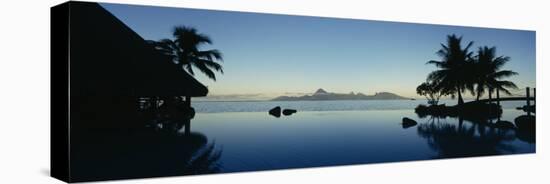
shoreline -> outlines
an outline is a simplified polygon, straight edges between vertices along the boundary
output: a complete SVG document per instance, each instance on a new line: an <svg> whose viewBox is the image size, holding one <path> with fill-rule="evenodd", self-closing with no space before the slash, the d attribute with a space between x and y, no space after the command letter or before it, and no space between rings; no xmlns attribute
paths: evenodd
<svg viewBox="0 0 550 184"><path fill-rule="evenodd" d="M218 100L220 101L214 100L210 101L210 100L205 101L201 100L196 100L193 102L304 102L327 101L413 101L415 100L407 99L340 99L338 100Z"/></svg>

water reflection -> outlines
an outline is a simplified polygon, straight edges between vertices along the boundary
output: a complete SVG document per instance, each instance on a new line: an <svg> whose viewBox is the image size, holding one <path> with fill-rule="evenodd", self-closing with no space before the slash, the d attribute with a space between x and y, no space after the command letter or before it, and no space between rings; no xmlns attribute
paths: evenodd
<svg viewBox="0 0 550 184"><path fill-rule="evenodd" d="M496 121L472 121L460 118L428 118L424 119L416 118L413 110L383 110L380 111L305 111L286 118L272 118L264 112L254 112L204 113L197 116L194 128L217 140L218 144L224 145L224 154L221 160L223 164L223 172L252 171L275 169L328 166L351 164L374 163L445 158L526 153L533 153L536 145L525 143L519 139L515 129L505 128L499 128ZM419 124L403 130L402 117L409 117ZM512 120L518 116L520 112L506 110L501 121Z"/></svg>
<svg viewBox="0 0 550 184"><path fill-rule="evenodd" d="M185 115L165 114L157 112L153 115L144 115L152 118L140 123L145 126L122 129L107 129L91 131L90 130L79 132L77 139L78 143L72 149L74 157L72 158L73 178L83 181L110 179L125 179L129 178L186 175L216 173L220 172L221 166L219 162L222 152L214 142L209 142L207 137L202 132L191 131L191 122L192 116Z"/></svg>
<svg viewBox="0 0 550 184"><path fill-rule="evenodd" d="M151 140L150 144L144 146L150 146L150 148L161 148L154 151L159 154L157 158L152 160L164 169L158 173L162 175L166 175L166 173L172 173L169 175L182 175L203 174L216 173L220 172L221 166L218 161L221 156L222 151L215 147L215 143L208 143L208 139L203 133L191 131L191 119L187 118L181 119L168 119L164 121L154 121L150 129L146 130L145 135L148 135ZM165 167L172 164L172 167Z"/></svg>
<svg viewBox="0 0 550 184"><path fill-rule="evenodd" d="M468 124L461 123L455 124L449 123L446 121L441 121L437 122L433 121L432 122L420 124L417 129L418 135L426 139L430 147L437 152L436 158L450 158L475 156L496 155L515 152L515 148L510 142L516 139L513 131L509 129L503 129L490 127L485 124L474 123Z"/></svg>
<svg viewBox="0 0 550 184"><path fill-rule="evenodd" d="M479 156L508 154L520 152L518 147L517 140L528 143L531 145L535 143L535 127L534 129L535 120L534 116L527 116L523 115L519 112L507 110L505 114L498 114L498 116L470 116L466 117L460 116L451 116L446 114L440 115L430 115L416 111L416 114L421 118L428 119L428 122L419 125L417 129L418 135L427 140L429 147L437 152L436 158L449 158ZM514 119L514 123L502 119Z"/></svg>

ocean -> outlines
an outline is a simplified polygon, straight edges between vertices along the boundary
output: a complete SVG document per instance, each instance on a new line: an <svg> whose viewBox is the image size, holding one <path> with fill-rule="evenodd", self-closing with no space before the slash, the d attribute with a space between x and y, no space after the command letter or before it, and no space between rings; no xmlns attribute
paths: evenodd
<svg viewBox="0 0 550 184"><path fill-rule="evenodd" d="M480 156L533 153L537 150L534 141L511 129L499 129L491 126L496 120L486 123L475 122L453 118L442 118L420 117L414 113L414 108L424 100L367 100L365 101L257 101L235 102L193 102L192 106L196 109L196 115L191 121L191 131L206 136L210 145L220 152L219 165L222 172L250 171L325 166L390 162ZM513 122L516 117L525 113L514 108L524 105L524 102L502 102L504 108L501 120ZM267 111L275 106L299 110L294 115L277 117L269 115ZM404 116L417 121L418 125L411 127L403 127L401 121ZM453 104L457 100L443 100L442 103Z"/></svg>
<svg viewBox="0 0 550 184"><path fill-rule="evenodd" d="M192 105L197 113L239 112L266 112L274 107L279 106L284 109L286 108L293 109L300 111L357 111L380 110L412 110L420 104L426 104L426 100L332 100L328 101L192 101ZM513 101L509 102L501 102L503 109L513 109L525 105L525 102L521 101ZM457 100L441 100L439 104L453 105L457 104Z"/></svg>

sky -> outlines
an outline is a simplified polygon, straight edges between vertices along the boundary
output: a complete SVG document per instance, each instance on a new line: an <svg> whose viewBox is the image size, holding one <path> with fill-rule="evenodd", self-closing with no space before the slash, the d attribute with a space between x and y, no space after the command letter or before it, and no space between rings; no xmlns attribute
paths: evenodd
<svg viewBox="0 0 550 184"><path fill-rule="evenodd" d="M440 43L445 43L447 34L463 35L463 45L468 41L474 41L473 51L482 46L497 46L497 54L512 57L504 69L516 71L519 75L508 78L521 88L535 86L535 32L531 31L479 28L360 20L252 13L144 6L101 3L104 7L146 40L158 40L171 37L174 26L182 25L194 27L201 33L209 36L214 43L200 49L219 49L225 58L223 62L224 74L217 73L217 81L210 80L201 73L196 71L195 77L209 88L209 96L235 98L270 98L281 95L298 95L315 92L319 88L338 93L360 92L366 94L373 94L377 92L390 92L409 97L416 97L416 86L425 81L428 74L437 68L432 65L426 65L427 60L440 60L435 53L441 48Z"/></svg>

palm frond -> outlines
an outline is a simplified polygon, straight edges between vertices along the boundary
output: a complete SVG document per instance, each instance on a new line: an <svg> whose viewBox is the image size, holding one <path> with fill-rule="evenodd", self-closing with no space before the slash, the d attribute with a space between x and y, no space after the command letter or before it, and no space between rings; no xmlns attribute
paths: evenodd
<svg viewBox="0 0 550 184"><path fill-rule="evenodd" d="M449 48L443 44L440 44L442 48L443 49L441 49L436 52L436 56L437 55L442 58L446 58L447 57L449 52Z"/></svg>
<svg viewBox="0 0 550 184"><path fill-rule="evenodd" d="M466 53L474 43L475 42L471 41L469 42L468 42L467 46L463 49Z"/></svg>
<svg viewBox="0 0 550 184"><path fill-rule="evenodd" d="M200 152L198 152L200 153L188 162L187 168L192 171L196 173L213 173L217 172L219 168L219 164L216 164L221 156L221 151L216 151L214 146L213 144L211 145L206 147L204 151Z"/></svg>
<svg viewBox="0 0 550 184"><path fill-rule="evenodd" d="M195 75L194 67L198 69L210 78L216 81L215 75L211 68L219 72L223 73L223 67L215 61L223 61L223 55L218 49L203 50L205 51L200 50L200 46L204 44L212 44L212 41L208 35L202 34L192 27L182 26L175 26L172 33L174 39L164 39L157 41L150 41L149 43L155 47L155 49L164 55L168 56L171 60L189 74L193 76Z"/></svg>
<svg viewBox="0 0 550 184"><path fill-rule="evenodd" d="M208 36L204 34L197 34L196 41L198 44L202 44L204 43L209 44L213 44L213 43L209 36Z"/></svg>
<svg viewBox="0 0 550 184"><path fill-rule="evenodd" d="M200 51L197 53L198 57L203 57L209 60L214 60L214 59L218 60L223 61L223 57L221 52L219 50L215 49L210 49L212 50Z"/></svg>
<svg viewBox="0 0 550 184"><path fill-rule="evenodd" d="M510 70L501 70L503 71L499 71L491 74L490 77L497 79L505 78L506 77L510 77L516 75L518 75L518 73Z"/></svg>
<svg viewBox="0 0 550 184"><path fill-rule="evenodd" d="M175 39L175 43L181 48L187 50L197 50L200 45L205 44L212 44L212 42L210 38L206 35L198 33L196 29L191 27L182 26L178 26L174 28L173 35Z"/></svg>
<svg viewBox="0 0 550 184"><path fill-rule="evenodd" d="M213 71L203 62L192 62L192 64L196 67L204 74L209 78L215 81L216 81L216 77Z"/></svg>
<svg viewBox="0 0 550 184"><path fill-rule="evenodd" d="M185 64L185 67L190 74L194 76L194 72L192 67L191 64L187 64L186 66Z"/></svg>
<svg viewBox="0 0 550 184"><path fill-rule="evenodd" d="M208 66L206 67L212 68L219 72L223 74L223 69L221 65L220 64L210 60L200 59L196 62L199 62L204 63L204 65Z"/></svg>
<svg viewBox="0 0 550 184"><path fill-rule="evenodd" d="M432 64L439 68L445 68L447 65L447 63L443 61L429 60L431 61L429 61L425 64Z"/></svg>
<svg viewBox="0 0 550 184"><path fill-rule="evenodd" d="M510 57L506 56L500 56L496 58L493 61L492 67L496 70L500 70L509 60L510 62Z"/></svg>

